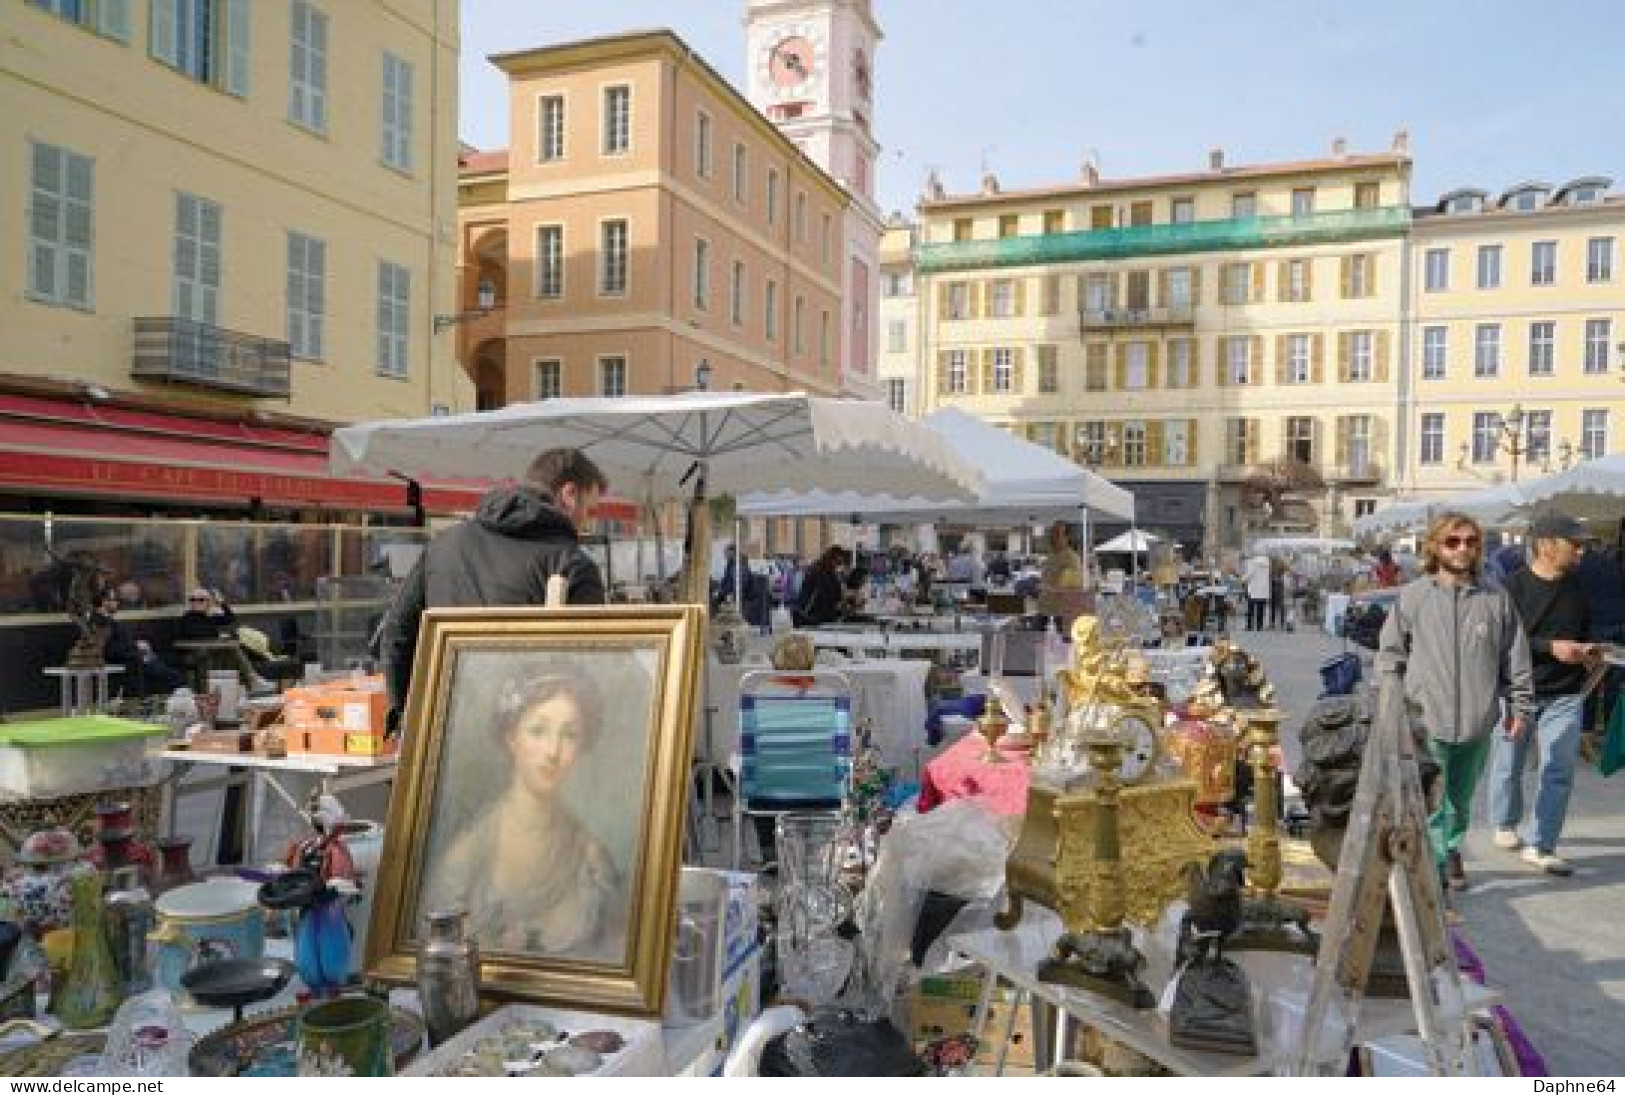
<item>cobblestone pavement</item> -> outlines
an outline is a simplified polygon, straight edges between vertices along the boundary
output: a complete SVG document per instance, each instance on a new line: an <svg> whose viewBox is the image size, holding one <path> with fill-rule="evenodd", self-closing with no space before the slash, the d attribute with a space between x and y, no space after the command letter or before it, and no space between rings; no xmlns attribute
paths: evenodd
<svg viewBox="0 0 1625 1095"><path fill-rule="evenodd" d="M1457 898L1463 935L1484 961L1491 986L1504 992L1508 1008L1557 1076L1625 1074L1625 1039L1620 1038L1620 1019L1625 1013L1625 812L1618 803L1625 792L1625 772L1604 780L1593 767L1583 765L1578 772L1560 853L1575 865L1575 874L1566 880L1546 876L1493 845L1487 815L1487 790L1481 786L1464 854L1471 887ZM1266 632L1236 636L1265 666L1290 717L1282 738L1290 737L1320 691L1319 663L1348 649L1359 650L1319 631L1301 629L1294 633Z"/></svg>

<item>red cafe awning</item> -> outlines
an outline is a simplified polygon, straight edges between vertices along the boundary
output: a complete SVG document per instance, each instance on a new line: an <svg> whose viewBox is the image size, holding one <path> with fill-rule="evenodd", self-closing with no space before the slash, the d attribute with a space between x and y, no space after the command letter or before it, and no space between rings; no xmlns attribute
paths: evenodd
<svg viewBox="0 0 1625 1095"><path fill-rule="evenodd" d="M328 469L328 438L320 434L279 428L250 426L22 396L0 395L0 491L46 495L67 494L113 498L153 499L203 504L245 504L257 497L267 506L407 512L406 484L400 480L334 476ZM443 514L473 510L486 484L422 482L422 504L429 513ZM609 519L635 519L636 506L614 499L599 512Z"/></svg>

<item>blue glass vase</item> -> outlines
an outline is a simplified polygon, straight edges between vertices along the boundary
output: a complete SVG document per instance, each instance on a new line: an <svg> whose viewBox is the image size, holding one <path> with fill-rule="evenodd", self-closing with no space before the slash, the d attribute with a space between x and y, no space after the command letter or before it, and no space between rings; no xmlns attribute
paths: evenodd
<svg viewBox="0 0 1625 1095"><path fill-rule="evenodd" d="M294 959L299 975L311 992L319 996L331 995L348 982L351 970L353 944L350 925L344 911L345 896L325 890L312 904L302 910L296 927Z"/></svg>

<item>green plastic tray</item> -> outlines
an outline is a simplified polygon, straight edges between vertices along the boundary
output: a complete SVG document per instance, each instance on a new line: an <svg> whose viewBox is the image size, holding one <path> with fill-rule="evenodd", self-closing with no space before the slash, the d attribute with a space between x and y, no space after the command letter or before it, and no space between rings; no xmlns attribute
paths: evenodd
<svg viewBox="0 0 1625 1095"><path fill-rule="evenodd" d="M10 745L23 748L49 748L150 737L166 733L166 726L103 715L47 719L0 726L0 745Z"/></svg>

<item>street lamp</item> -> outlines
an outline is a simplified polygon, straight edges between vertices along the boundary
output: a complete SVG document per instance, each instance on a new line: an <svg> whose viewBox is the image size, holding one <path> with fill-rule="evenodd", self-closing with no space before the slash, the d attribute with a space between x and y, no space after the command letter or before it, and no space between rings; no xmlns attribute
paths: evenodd
<svg viewBox="0 0 1625 1095"><path fill-rule="evenodd" d="M1520 461L1540 447L1535 444L1536 436L1533 432L1533 420L1519 404L1515 404L1509 413L1502 415L1496 425L1492 452L1505 452L1511 457L1511 483L1518 483ZM1471 456L1476 456L1472 442L1463 441L1460 447L1460 455L1457 463L1458 469L1465 469ZM1549 438L1547 448L1549 452Z"/></svg>
<svg viewBox="0 0 1625 1095"><path fill-rule="evenodd" d="M496 288L493 282L483 277L478 283L476 305L474 310L452 314L434 315L433 320L433 333L438 334L451 327L464 322L484 318L497 309Z"/></svg>

